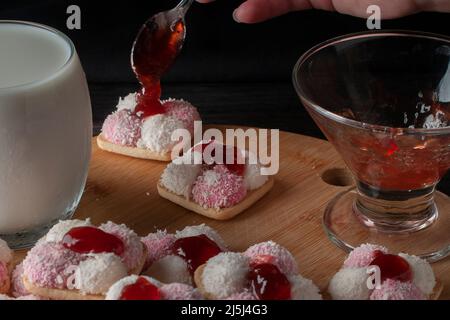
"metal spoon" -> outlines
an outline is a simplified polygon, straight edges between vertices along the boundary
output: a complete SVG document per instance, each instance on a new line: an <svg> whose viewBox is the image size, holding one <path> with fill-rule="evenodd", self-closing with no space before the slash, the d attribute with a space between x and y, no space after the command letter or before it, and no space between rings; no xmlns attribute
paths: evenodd
<svg viewBox="0 0 450 320"><path fill-rule="evenodd" d="M176 7L170 10L158 13L149 18L141 28L134 43L131 56L132 67L140 82L146 87L146 81L158 79L165 73L178 55L182 48L186 34L186 30L184 17L194 0L182 0Z"/></svg>

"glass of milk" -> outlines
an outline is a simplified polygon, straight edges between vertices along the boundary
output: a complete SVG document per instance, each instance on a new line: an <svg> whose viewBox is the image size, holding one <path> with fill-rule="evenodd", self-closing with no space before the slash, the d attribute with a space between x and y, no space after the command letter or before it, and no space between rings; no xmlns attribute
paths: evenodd
<svg viewBox="0 0 450 320"><path fill-rule="evenodd" d="M31 245L59 220L70 218L78 204L85 186L91 151L92 123L90 97L84 72L73 44L69 38L60 32L49 27L29 22L0 20L0 236L14 248L26 247Z"/></svg>

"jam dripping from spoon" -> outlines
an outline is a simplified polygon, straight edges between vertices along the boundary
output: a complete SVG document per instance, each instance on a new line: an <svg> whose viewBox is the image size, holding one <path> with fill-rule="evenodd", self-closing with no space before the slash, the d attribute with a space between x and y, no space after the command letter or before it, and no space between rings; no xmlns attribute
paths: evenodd
<svg viewBox="0 0 450 320"><path fill-rule="evenodd" d="M131 56L131 60L132 68L142 86L142 90L137 95L135 113L142 118L158 114L164 113L164 109L160 101L161 93L160 79L169 69L182 49L186 33L184 16L192 1L183 1L175 8L171 10L159 13L151 17L141 28L134 43Z"/></svg>

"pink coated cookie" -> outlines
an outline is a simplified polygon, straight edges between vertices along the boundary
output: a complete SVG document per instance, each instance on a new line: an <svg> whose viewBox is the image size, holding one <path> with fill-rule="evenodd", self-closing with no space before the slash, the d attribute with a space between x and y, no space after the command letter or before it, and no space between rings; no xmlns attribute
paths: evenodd
<svg viewBox="0 0 450 320"><path fill-rule="evenodd" d="M124 245L124 251L121 257L123 262L127 267L128 270L132 270L138 266L141 262L144 254L143 249L143 245L138 235L134 231L130 229L124 224L119 225L110 221L106 223L101 225L100 229L117 237L123 241Z"/></svg>
<svg viewBox="0 0 450 320"><path fill-rule="evenodd" d="M46 300L42 298L37 296L31 295L22 296L15 298L8 296L9 295L0 294L0 301L4 300L8 301L15 300Z"/></svg>
<svg viewBox="0 0 450 320"><path fill-rule="evenodd" d="M176 239L175 235L165 232L167 231L161 231L159 230L155 233L151 233L145 237L141 238L142 243L147 247L147 253L146 264L144 268L145 270L154 262L159 260L167 255L171 253L171 248L174 243Z"/></svg>
<svg viewBox="0 0 450 320"><path fill-rule="evenodd" d="M196 108L190 103L186 101L182 100L168 99L170 100L163 101L163 106L166 110L166 114L175 118L181 121L188 130L193 134L194 128L194 121L200 121L201 119L199 114Z"/></svg>
<svg viewBox="0 0 450 320"><path fill-rule="evenodd" d="M247 191L244 181L242 177L232 173L223 165L216 165L213 169L204 171L203 174L199 176L194 184L192 192L194 201L202 206L206 208L228 208L237 204L245 198Z"/></svg>
<svg viewBox="0 0 450 320"><path fill-rule="evenodd" d="M373 291L370 297L371 300L426 300L425 296L419 288L411 282L402 282L389 279L384 281L380 288Z"/></svg>
<svg viewBox="0 0 450 320"><path fill-rule="evenodd" d="M47 299L37 296L29 294L30 295L21 296L16 299L17 300L26 300L30 301L39 300L47 300Z"/></svg>
<svg viewBox="0 0 450 320"><path fill-rule="evenodd" d="M392 254L388 254L387 248L373 244L363 244L353 250L345 261L343 267L332 277L328 286L328 290L333 300L425 300L429 298L436 284L436 280L432 269L429 263L421 258L403 253L398 255ZM374 271L379 273L375 279L381 280L376 289L368 285L368 280L373 280L368 276L371 274L377 275ZM377 269L367 269L372 265L377 267Z"/></svg>
<svg viewBox="0 0 450 320"><path fill-rule="evenodd" d="M268 241L254 245L250 247L245 251L244 255L250 258L250 264L257 264L268 263L276 265L284 274L289 275L298 274L298 268L297 263L292 255L288 250L272 241Z"/></svg>
<svg viewBox="0 0 450 320"><path fill-rule="evenodd" d="M9 274L7 265L3 262L0 261L0 288L5 287L3 286L8 285L9 288L9 283L10 279L9 278Z"/></svg>
<svg viewBox="0 0 450 320"><path fill-rule="evenodd" d="M355 268L368 267L375 257L375 251L381 251L386 254L388 250L384 247L378 245L370 244L363 244L352 251L344 262L344 267Z"/></svg>
<svg viewBox="0 0 450 320"><path fill-rule="evenodd" d="M76 268L83 259L82 255L65 248L62 244L53 242L41 242L29 251L23 263L24 275L30 282L37 286L62 289L66 289L68 286L68 280L74 273Z"/></svg>
<svg viewBox="0 0 450 320"><path fill-rule="evenodd" d="M23 277L24 271L23 262L16 266L12 273L11 281L12 287L12 295L17 298L19 297L31 295L25 287L23 283Z"/></svg>
<svg viewBox="0 0 450 320"><path fill-rule="evenodd" d="M177 283L172 283L164 285L159 288L163 300L203 300L203 298L199 292L191 286L189 285Z"/></svg>
<svg viewBox="0 0 450 320"><path fill-rule="evenodd" d="M102 129L102 133L107 140L115 144L126 146L135 147L137 143L141 136L141 119L137 116L131 113L131 111L123 109L123 110L117 111L109 115L104 122Z"/></svg>
<svg viewBox="0 0 450 320"><path fill-rule="evenodd" d="M239 293L230 295L226 300L258 300L258 298L248 290L246 290Z"/></svg>

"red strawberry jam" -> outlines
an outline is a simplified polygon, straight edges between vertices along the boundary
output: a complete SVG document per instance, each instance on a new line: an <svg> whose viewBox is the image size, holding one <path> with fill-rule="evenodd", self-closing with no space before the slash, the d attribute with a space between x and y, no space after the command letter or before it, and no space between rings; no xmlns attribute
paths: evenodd
<svg viewBox="0 0 450 320"><path fill-rule="evenodd" d="M202 234L197 236L182 238L178 239L172 246L172 252L176 255L180 256L187 262L190 272L194 273L196 269L200 266L204 264L211 258L217 255L222 252L222 251L217 244L206 236Z"/></svg>
<svg viewBox="0 0 450 320"><path fill-rule="evenodd" d="M159 289L154 285L146 279L140 276L135 283L125 286L123 290L121 295L120 300L161 300L161 295Z"/></svg>
<svg viewBox="0 0 450 320"><path fill-rule="evenodd" d="M237 175L242 176L244 175L245 169L245 164L238 163L240 162L244 162L241 160L243 160L239 150L235 145L233 148L233 158L232 163L226 163L227 161L227 150L230 151L230 147L225 146L227 145L222 145L222 152L223 162L225 162L225 165L229 171ZM203 143L201 146L202 152L204 152L207 146L208 146L214 141L210 141L206 143ZM216 151L215 147L211 152L211 156L213 159L216 155L215 151Z"/></svg>
<svg viewBox="0 0 450 320"><path fill-rule="evenodd" d="M181 50L185 33L185 27L182 20L177 21L170 29L160 25L157 20L153 19L148 21L141 29L135 41L132 52L132 67L138 79L143 87L142 91L138 94L135 112L142 118L164 113L164 109L160 101L161 92L160 79L168 70L175 60Z"/></svg>
<svg viewBox="0 0 450 320"><path fill-rule="evenodd" d="M177 21L171 28L166 28L165 25L159 25L155 18L146 22L139 32L134 44L131 57L132 59L132 67L138 79L144 87L148 87L160 80L163 75L167 72L180 52L183 44L183 40L185 36L185 26L182 20Z"/></svg>
<svg viewBox="0 0 450 320"><path fill-rule="evenodd" d="M235 146L234 156L234 160L232 164L226 164L226 166L230 172L240 176L243 176L245 172L245 164L243 164L237 163L237 154L238 150Z"/></svg>
<svg viewBox="0 0 450 320"><path fill-rule="evenodd" d="M404 259L398 255L386 254L381 251L377 250L375 253L375 257L371 264L379 267L381 272L381 281L388 279L390 279L404 282L412 280L412 272L409 263Z"/></svg>
<svg viewBox="0 0 450 320"><path fill-rule="evenodd" d="M388 157L393 155L399 148L394 139L388 138L389 139L385 139L381 142L383 146L386 150L385 155Z"/></svg>
<svg viewBox="0 0 450 320"><path fill-rule="evenodd" d="M160 101L161 89L160 89L159 80L158 83L151 87L144 88L137 94L136 99L137 104L134 113L143 119L154 115L161 114L165 113L165 110L163 106Z"/></svg>
<svg viewBox="0 0 450 320"><path fill-rule="evenodd" d="M263 264L252 265L248 277L249 282L252 290L257 297L262 300L287 300L291 299L291 284L287 278L275 265L267 263L261 263Z"/></svg>
<svg viewBox="0 0 450 320"><path fill-rule="evenodd" d="M64 247L79 253L113 253L119 256L123 254L124 250L124 243L116 236L105 232L100 229L93 227L86 226L84 227L75 227L65 234L62 241Z"/></svg>

